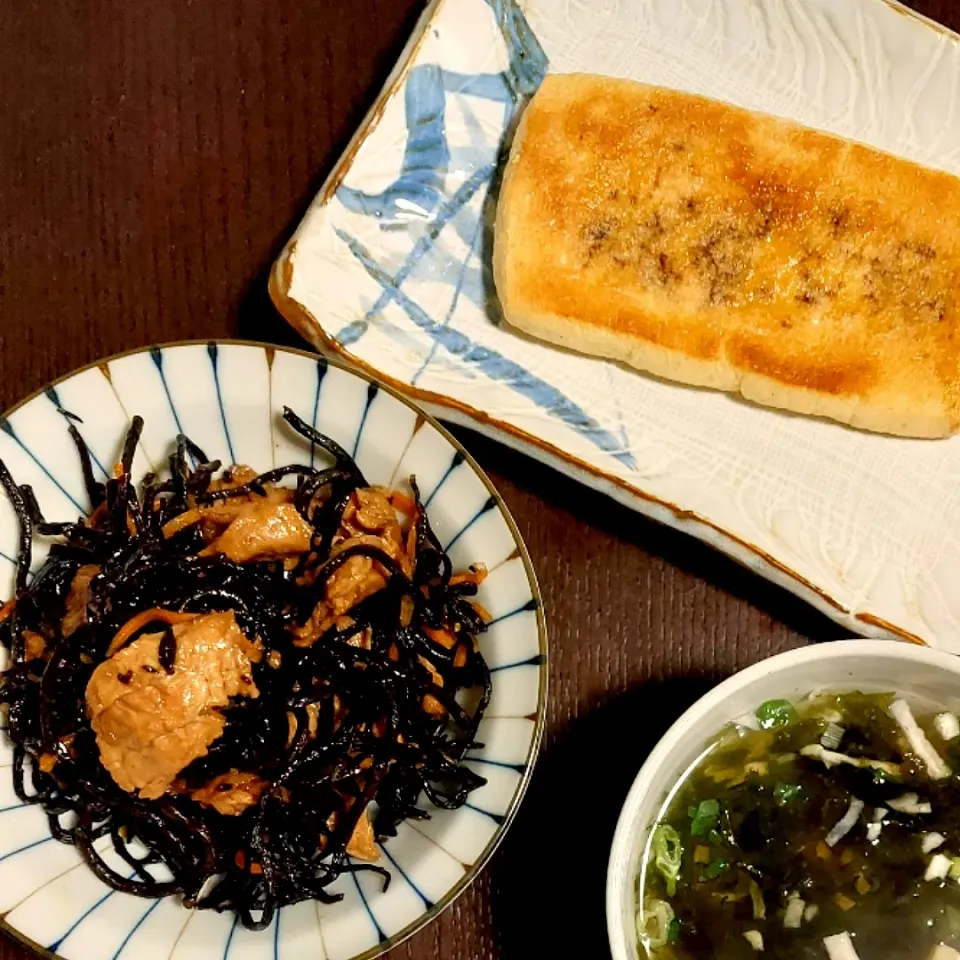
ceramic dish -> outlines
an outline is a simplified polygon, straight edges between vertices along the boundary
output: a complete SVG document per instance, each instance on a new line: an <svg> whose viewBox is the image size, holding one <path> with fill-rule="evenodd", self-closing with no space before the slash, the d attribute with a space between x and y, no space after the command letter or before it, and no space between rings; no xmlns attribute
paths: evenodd
<svg viewBox="0 0 960 960"><path fill-rule="evenodd" d="M647 838L669 792L703 752L703 747L731 721L753 711L764 701L781 698L792 700L816 690L879 692L894 691L922 701L932 701L952 711L960 709L960 659L949 653L881 640L855 640L808 647L771 657L731 677L699 700L674 723L644 763L625 801L614 837L607 875L607 921L613 960L641 960L636 934L637 876Z"/></svg>
<svg viewBox="0 0 960 960"><path fill-rule="evenodd" d="M287 404L350 451L371 483L389 485L394 478L416 474L435 530L457 567L480 561L492 571L478 594L495 619L480 643L493 675L493 696L477 737L486 746L468 754L468 765L488 780L459 811L431 810L431 820L401 825L398 836L383 845L383 861L394 877L387 893L370 874L343 875L331 889L345 898L331 906L307 902L281 910L269 930L254 934L237 923L233 915L185 910L176 899L151 901L111 891L92 875L75 849L52 840L42 810L18 803L10 783L11 744L0 731L0 917L5 928L35 947L67 960L189 960L193 958L350 960L377 956L428 922L466 888L490 856L510 822L524 792L540 738L544 713L546 641L536 582L524 546L501 499L475 463L449 434L388 388L315 356L250 344L214 343L167 346L127 354L81 370L22 403L0 420L0 456L20 483L31 483L48 519L71 520L88 511L78 460L58 407L82 417L80 429L100 469L114 464L130 417L140 413L146 424L134 472L143 473L164 462L176 433L184 432L214 457L265 469L311 457L310 447L285 429L277 414ZM17 532L11 504L0 499L0 596L10 596Z"/></svg>
<svg viewBox="0 0 960 960"><path fill-rule="evenodd" d="M498 169L518 110L548 70L615 74L701 93L859 140L960 174L960 44L957 37L888 0L595 0L434 0L394 74L276 265L271 288L280 310L315 344L347 355L455 421L466 421L655 518L696 535L813 603L858 634L907 637L960 650L960 594L950 588L960 564L960 438L939 442L892 439L750 406L731 397L658 381L618 366L531 341L500 323L489 267Z"/></svg>

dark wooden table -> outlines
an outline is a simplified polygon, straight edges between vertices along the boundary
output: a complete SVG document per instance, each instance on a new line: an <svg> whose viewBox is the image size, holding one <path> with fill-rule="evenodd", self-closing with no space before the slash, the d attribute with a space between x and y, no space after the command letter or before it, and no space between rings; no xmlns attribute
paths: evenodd
<svg viewBox="0 0 960 960"><path fill-rule="evenodd" d="M43 5L31 0L5 0L0 8L0 407L5 407L49 380L104 355L157 341L230 336L298 343L266 298L266 271L399 54L423 0L79 0ZM598 960L607 955L603 907L606 856L619 806L647 750L678 713L717 680L762 657L841 632L832 623L692 539L661 528L537 464L464 430L460 434L502 492L529 546L543 590L553 646L548 734L531 791L503 847L477 883L437 922L389 955L397 960L570 957ZM960 5L953 0L914 0L915 8L960 30ZM27 960L27 950L0 937L0 960Z"/></svg>

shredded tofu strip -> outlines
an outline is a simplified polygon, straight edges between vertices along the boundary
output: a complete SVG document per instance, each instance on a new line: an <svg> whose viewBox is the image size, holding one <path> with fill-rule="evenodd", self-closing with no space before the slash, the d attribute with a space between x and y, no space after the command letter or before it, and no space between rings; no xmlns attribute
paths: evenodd
<svg viewBox="0 0 960 960"><path fill-rule="evenodd" d="M944 944L938 944L932 951L927 960L960 960L960 952L953 948Z"/></svg>
<svg viewBox="0 0 960 960"><path fill-rule="evenodd" d="M783 923L784 927L788 929L799 929L804 918L806 905L804 900L796 896L791 896L785 909Z"/></svg>
<svg viewBox="0 0 960 960"><path fill-rule="evenodd" d="M920 801L916 793L907 793L889 802L890 808L898 812L911 815L928 814L932 813L932 804L928 801Z"/></svg>
<svg viewBox="0 0 960 960"><path fill-rule="evenodd" d="M936 832L932 832L923 835L921 843L921 849L924 854L930 853L942 846L946 841L946 837L942 834Z"/></svg>
<svg viewBox="0 0 960 960"><path fill-rule="evenodd" d="M856 824L864 808L864 802L854 798L845 814L834 826L825 838L826 846L833 847L851 831Z"/></svg>
<svg viewBox="0 0 960 960"><path fill-rule="evenodd" d="M761 953L764 949L764 944L762 934L756 930L749 930L744 932L743 936L754 950Z"/></svg>
<svg viewBox="0 0 960 960"><path fill-rule="evenodd" d="M951 858L943 854L935 854L930 860L924 876L925 881L940 881L945 879L948 875L952 865Z"/></svg>
<svg viewBox="0 0 960 960"><path fill-rule="evenodd" d="M945 712L936 716L934 720L934 726L938 733L944 741L948 742L960 736L960 719L953 713Z"/></svg>
<svg viewBox="0 0 960 960"><path fill-rule="evenodd" d="M895 763L876 760L868 758L855 758L845 754L825 749L821 744L812 744L802 748L800 752L803 756L823 762L828 769L836 765L845 764L860 768L868 768L880 770L893 776L898 776L901 768Z"/></svg>
<svg viewBox="0 0 960 960"><path fill-rule="evenodd" d="M904 700L900 699L893 702L889 709L889 714L900 726L912 750L926 767L931 778L936 780L948 778L952 772L933 747L926 735L917 723L909 706Z"/></svg>
<svg viewBox="0 0 960 960"><path fill-rule="evenodd" d="M830 960L860 960L860 959L854 947L852 939L849 933L845 931L842 933L827 937L822 940Z"/></svg>

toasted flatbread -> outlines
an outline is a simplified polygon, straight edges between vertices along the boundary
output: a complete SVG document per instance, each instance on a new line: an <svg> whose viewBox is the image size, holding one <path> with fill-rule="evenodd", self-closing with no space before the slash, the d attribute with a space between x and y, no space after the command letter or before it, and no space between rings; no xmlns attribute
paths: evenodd
<svg viewBox="0 0 960 960"><path fill-rule="evenodd" d="M951 435L960 427L960 308L960 179L837 137L686 93L601 76L549 76L524 112L507 166L497 213L494 266L497 289L507 321L537 337L584 353L615 359L664 378L736 393L759 403L886 433L929 438Z"/></svg>

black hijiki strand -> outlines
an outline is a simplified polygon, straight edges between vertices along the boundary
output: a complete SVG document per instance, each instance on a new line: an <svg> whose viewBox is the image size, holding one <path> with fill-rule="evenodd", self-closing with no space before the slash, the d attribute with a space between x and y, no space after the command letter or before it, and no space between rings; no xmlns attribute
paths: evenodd
<svg viewBox="0 0 960 960"><path fill-rule="evenodd" d="M143 424L134 418L114 477L100 484L80 432L70 423L93 513L75 523L46 523L28 486L18 486L0 461L0 482L16 512L20 529L15 602L4 608L0 642L10 650L10 665L0 679L0 702L7 704L14 751L13 785L20 800L43 805L56 839L77 845L98 877L117 890L149 897L179 894L190 907L237 911L244 926L258 930L270 925L278 907L311 898L333 903L328 887L344 873L368 869L390 879L386 869L350 860L345 848L361 816L371 811L377 841L394 836L401 821L428 817L422 798L441 808L457 809L484 780L464 765L491 694L490 673L474 641L486 624L469 599L477 590L475 582L451 583L452 564L429 525L414 479L416 557L410 575L376 546L354 546L330 557L345 505L366 479L344 449L285 409L286 423L333 461L322 467L293 464L268 471L240 487L220 491L210 486L221 466L185 437L178 437L166 480L148 475L138 493L130 473ZM225 710L226 732L181 773L182 790L151 801L121 790L102 765L86 708L85 687L118 630L136 614L155 607L180 612L233 611L244 635L263 644L264 659L251 668L260 697L239 699ZM294 505L312 528L311 548L292 570L272 561L238 564L221 555L197 556L206 543L195 525L165 539L163 525L195 506L266 493L267 484L295 480ZM355 555L369 556L383 569L387 586L363 600L309 646L297 646L292 631L306 622L323 593L325 578ZM189 798L189 792L232 770L252 771L270 786L239 816L226 816ZM85 622L65 637L62 626L72 583L81 566L100 568L90 581ZM38 535L55 539L40 570L29 580L33 538ZM162 670L175 670L176 640L167 626L158 652ZM24 632L43 638L43 656L29 656ZM120 874L103 853L111 851L129 868ZM456 641L452 648L432 638L440 628ZM350 643L359 633L370 639L362 647ZM430 696L444 711L424 709Z"/></svg>

